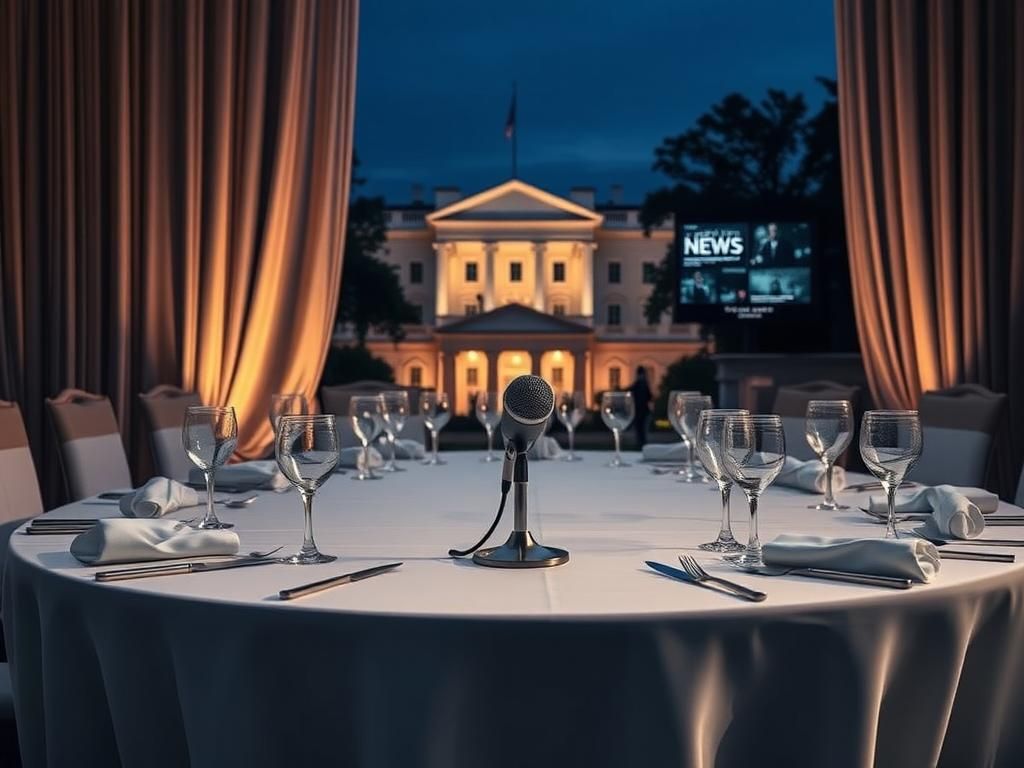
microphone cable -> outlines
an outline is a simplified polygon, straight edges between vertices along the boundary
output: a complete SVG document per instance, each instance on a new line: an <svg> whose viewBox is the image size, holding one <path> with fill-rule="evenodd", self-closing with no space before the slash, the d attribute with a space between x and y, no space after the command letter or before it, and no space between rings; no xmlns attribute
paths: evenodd
<svg viewBox="0 0 1024 768"><path fill-rule="evenodd" d="M448 553L450 557L464 557L473 553L483 545L490 537L498 525L502 517L508 494L512 486L512 482L503 480L501 484L501 497L496 516L493 522L485 534L475 545L465 550L450 549Z"/></svg>

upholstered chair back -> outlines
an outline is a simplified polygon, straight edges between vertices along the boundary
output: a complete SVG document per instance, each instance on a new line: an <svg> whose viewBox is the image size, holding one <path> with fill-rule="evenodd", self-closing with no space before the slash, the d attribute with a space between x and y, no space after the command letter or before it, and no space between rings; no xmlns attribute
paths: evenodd
<svg viewBox="0 0 1024 768"><path fill-rule="evenodd" d="M922 425L923 441L923 454L909 476L912 480L929 485L946 484L983 488L996 433L1007 406L1007 395L994 393L982 386L967 384L948 389L925 392L919 400L919 413Z"/></svg>
<svg viewBox="0 0 1024 768"><path fill-rule="evenodd" d="M182 429L187 408L191 406L203 405L198 393L186 391L170 385L162 385L138 396L146 417L150 432L150 438L156 471L159 475L183 482L188 482L189 471L192 466L185 453L182 442Z"/></svg>
<svg viewBox="0 0 1024 768"><path fill-rule="evenodd" d="M72 500L77 500L113 489L132 488L132 479L114 411L107 397L69 388L46 402L57 435L67 489Z"/></svg>
<svg viewBox="0 0 1024 768"><path fill-rule="evenodd" d="M777 392L772 411L781 416L785 433L787 455L804 461L817 458L806 439L806 414L807 404L812 400L848 400L851 404L854 431L856 435L860 408L860 387L823 380L780 387ZM851 451L858 451L855 439L837 463L845 466Z"/></svg>

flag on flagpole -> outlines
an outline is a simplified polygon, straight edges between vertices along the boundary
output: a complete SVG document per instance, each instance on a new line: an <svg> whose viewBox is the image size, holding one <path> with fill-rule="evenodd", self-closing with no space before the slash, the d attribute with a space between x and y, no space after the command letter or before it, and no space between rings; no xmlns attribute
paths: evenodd
<svg viewBox="0 0 1024 768"><path fill-rule="evenodd" d="M504 135L507 140L512 139L515 134L516 124L516 91L514 86L513 93L504 130Z"/></svg>

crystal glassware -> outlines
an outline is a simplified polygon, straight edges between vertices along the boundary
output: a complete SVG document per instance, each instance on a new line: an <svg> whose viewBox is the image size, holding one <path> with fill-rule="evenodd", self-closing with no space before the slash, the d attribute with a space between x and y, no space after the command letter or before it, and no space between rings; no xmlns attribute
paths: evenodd
<svg viewBox="0 0 1024 768"><path fill-rule="evenodd" d="M362 466L357 466L358 472L351 478L355 480L381 480L381 476L373 472L371 465L370 447L383 428L383 406L379 395L356 395L351 398L349 404L349 413L354 433L361 443L363 448L363 459Z"/></svg>
<svg viewBox="0 0 1024 768"><path fill-rule="evenodd" d="M569 444L567 454L561 458L565 461L575 462L583 459L574 453L574 438L576 429L582 421L586 413L586 399L583 391L563 392L558 399L556 410L557 417L567 431Z"/></svg>
<svg viewBox="0 0 1024 768"><path fill-rule="evenodd" d="M615 449L615 454L613 458L606 466L613 467L626 467L630 465L622 460L620 448L620 433L629 427L635 415L635 406L632 393L624 391L609 391L602 393L601 414L604 424L613 432Z"/></svg>
<svg viewBox="0 0 1024 768"><path fill-rule="evenodd" d="M407 471L396 464L396 441L404 426L409 414L409 402L408 393L403 390L383 391L379 396L382 404L383 430L390 448L389 460L380 470L387 472L396 472Z"/></svg>
<svg viewBox="0 0 1024 768"><path fill-rule="evenodd" d="M495 427L500 423L501 415L499 394L495 392L477 392L475 406L475 414L477 419L485 429L487 437L487 453L481 460L485 462L491 462L501 460L493 452L493 438Z"/></svg>
<svg viewBox="0 0 1024 768"><path fill-rule="evenodd" d="M826 489L824 501L809 508L830 511L849 509L844 505L836 504L833 492L833 472L835 463L851 442L853 430L851 403L846 400L812 400L807 404L806 417L806 438L809 445L824 465L826 477Z"/></svg>
<svg viewBox="0 0 1024 768"><path fill-rule="evenodd" d="M762 549L758 536L758 501L760 496L779 474L785 461L785 435L781 417L777 415L745 415L727 418L722 454L726 470L737 486L743 490L748 500L750 516L749 538L746 548L740 553L726 554L725 559L743 566L763 566Z"/></svg>
<svg viewBox="0 0 1024 768"><path fill-rule="evenodd" d="M207 508L203 519L196 527L202 529L220 529L234 527L229 523L223 523L217 518L214 508L216 470L225 463L236 450L238 429L235 412L232 407L202 406L189 406L186 412L182 432L183 446L188 457L204 474L207 491Z"/></svg>
<svg viewBox="0 0 1024 768"><path fill-rule="evenodd" d="M748 411L740 409L705 409L699 413L697 425L696 440L697 453L705 470L718 485L721 498L722 512L720 531L715 541L698 545L701 550L721 552L735 552L743 549L742 545L737 542L731 530L730 509L730 499L732 480L725 467L723 453L727 421L729 417L749 415Z"/></svg>
<svg viewBox="0 0 1024 768"><path fill-rule="evenodd" d="M304 515L304 528L303 543L299 552L290 557L282 558L281 562L303 565L332 562L337 557L323 554L318 550L313 537L312 510L314 494L331 476L339 462L339 445L335 416L328 414L312 415L283 415L279 422L275 450L277 462L283 474L298 490L303 503Z"/></svg>
<svg viewBox="0 0 1024 768"><path fill-rule="evenodd" d="M879 480L887 495L888 509L886 537L898 538L895 514L895 492L911 468L921 455L923 444L921 424L917 411L910 410L898 411L866 411L862 420L860 435L860 453L865 465Z"/></svg>
<svg viewBox="0 0 1024 768"><path fill-rule="evenodd" d="M699 394L681 396L679 405L682 410L681 423L683 432L687 437L689 459L685 474L678 480L688 483L707 483L707 475L699 469L695 456L699 417L702 412L713 408L712 397Z"/></svg>
<svg viewBox="0 0 1024 768"><path fill-rule="evenodd" d="M278 393L271 396L269 412L269 419L276 436L278 419L283 415L302 415L308 413L308 404L304 395L296 393Z"/></svg>
<svg viewBox="0 0 1024 768"><path fill-rule="evenodd" d="M671 425L680 437L687 452L686 464L674 472L684 478L692 472L693 452L693 447L690 439L687 435L683 425L684 405L686 396L700 396L701 392L693 391L671 390L667 400L667 417Z"/></svg>
<svg viewBox="0 0 1024 768"><path fill-rule="evenodd" d="M422 462L426 465L442 465L447 462L439 458L439 433L451 418L450 404L447 393L442 392L424 392L421 396L421 411L427 428L430 432L432 440L432 455Z"/></svg>

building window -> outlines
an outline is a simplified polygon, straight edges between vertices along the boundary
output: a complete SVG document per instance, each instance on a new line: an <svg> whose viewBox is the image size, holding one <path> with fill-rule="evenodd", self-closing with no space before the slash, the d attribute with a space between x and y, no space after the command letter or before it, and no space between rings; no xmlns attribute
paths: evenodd
<svg viewBox="0 0 1024 768"><path fill-rule="evenodd" d="M563 283L566 281L565 272L565 262L553 262L553 282L559 283Z"/></svg>
<svg viewBox="0 0 1024 768"><path fill-rule="evenodd" d="M620 262L608 262L608 283L621 283L621 266Z"/></svg>
<svg viewBox="0 0 1024 768"><path fill-rule="evenodd" d="M551 373L551 380L552 387L556 389L557 392L563 386L563 367L553 367Z"/></svg>
<svg viewBox="0 0 1024 768"><path fill-rule="evenodd" d="M475 366L471 368L467 368L466 373L466 380L467 386L472 387L476 387L478 384L478 370Z"/></svg>
<svg viewBox="0 0 1024 768"><path fill-rule="evenodd" d="M409 263L409 280L411 284L423 284L423 263L418 261L414 261Z"/></svg>
<svg viewBox="0 0 1024 768"><path fill-rule="evenodd" d="M474 303L475 304L468 304L464 305L464 316L470 316L477 315L479 311L479 305Z"/></svg>
<svg viewBox="0 0 1024 768"><path fill-rule="evenodd" d="M612 390L619 390L621 386L621 369L617 366L613 366L609 368L609 388Z"/></svg>
<svg viewBox="0 0 1024 768"><path fill-rule="evenodd" d="M555 303L553 306L553 315L560 317L566 315L566 305L563 303Z"/></svg>
<svg viewBox="0 0 1024 768"><path fill-rule="evenodd" d="M478 266L476 262L467 262L465 265L465 282L476 282L478 279Z"/></svg>
<svg viewBox="0 0 1024 768"><path fill-rule="evenodd" d="M611 326L617 326L621 325L621 305L617 304L609 304L607 308L607 324Z"/></svg>
<svg viewBox="0 0 1024 768"><path fill-rule="evenodd" d="M417 387L422 386L422 368L419 366L414 366L410 368L410 386Z"/></svg>
<svg viewBox="0 0 1024 768"><path fill-rule="evenodd" d="M510 262L510 282L522 282L522 262Z"/></svg>
<svg viewBox="0 0 1024 768"><path fill-rule="evenodd" d="M642 280L644 284L653 284L656 282L657 270L657 265L652 262L644 262L642 265Z"/></svg>

